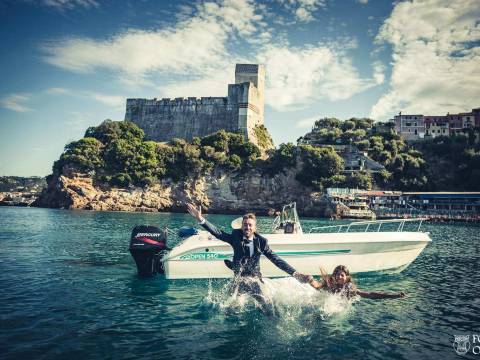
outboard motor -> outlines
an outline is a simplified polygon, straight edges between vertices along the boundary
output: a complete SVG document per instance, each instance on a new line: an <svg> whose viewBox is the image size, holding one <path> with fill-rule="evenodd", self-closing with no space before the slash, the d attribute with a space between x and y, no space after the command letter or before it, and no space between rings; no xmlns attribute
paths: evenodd
<svg viewBox="0 0 480 360"><path fill-rule="evenodd" d="M131 237L129 250L137 265L138 275L146 277L152 276L158 273L164 273L162 258L169 249L166 245L167 241L167 229L162 230L153 226L140 225L135 227L132 232Z"/></svg>

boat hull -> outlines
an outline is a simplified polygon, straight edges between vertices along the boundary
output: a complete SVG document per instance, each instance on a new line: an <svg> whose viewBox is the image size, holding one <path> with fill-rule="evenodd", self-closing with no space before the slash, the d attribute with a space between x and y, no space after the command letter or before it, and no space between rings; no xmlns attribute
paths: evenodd
<svg viewBox="0 0 480 360"><path fill-rule="evenodd" d="M301 273L316 275L320 274L320 265L330 274L336 266L340 264L347 266L352 273L373 272L405 268L416 259L431 240L428 233L418 232L388 232L382 233L370 232L350 233L294 234L289 235L281 234L271 234L265 235L269 241L270 247L281 257ZM233 276L232 271L226 267L223 260L232 258L231 246L216 239L205 231L200 234L190 237L170 252L164 260L165 275L169 279L204 278L229 278ZM281 277L289 276L263 256L261 260L261 270L264 277Z"/></svg>

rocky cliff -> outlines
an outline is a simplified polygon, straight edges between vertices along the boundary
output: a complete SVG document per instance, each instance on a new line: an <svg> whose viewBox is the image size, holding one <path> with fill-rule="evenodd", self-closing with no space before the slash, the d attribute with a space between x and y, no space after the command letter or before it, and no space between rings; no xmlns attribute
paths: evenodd
<svg viewBox="0 0 480 360"><path fill-rule="evenodd" d="M285 204L293 201L297 201L297 209L301 215L314 216L334 216L335 211L321 195L302 186L295 180L293 172L281 173L270 178L264 177L257 171L251 171L247 173L236 173L227 175L218 173L182 182L164 181L158 184L147 187L116 188L97 183L89 175L71 171L66 174L51 177L47 188L33 206L72 209L150 212L165 211L185 211L185 204L190 201L202 205L207 212L240 214L250 210L260 214L267 214L280 209Z"/></svg>
<svg viewBox="0 0 480 360"><path fill-rule="evenodd" d="M47 184L45 178L39 177L29 177L7 176L0 176L0 206L30 206L40 194Z"/></svg>

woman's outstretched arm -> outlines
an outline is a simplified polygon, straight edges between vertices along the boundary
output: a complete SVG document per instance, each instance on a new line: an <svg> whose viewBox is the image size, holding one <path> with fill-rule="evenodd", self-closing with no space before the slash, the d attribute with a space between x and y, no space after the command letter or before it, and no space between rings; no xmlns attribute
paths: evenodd
<svg viewBox="0 0 480 360"><path fill-rule="evenodd" d="M320 282L315 279L312 277L310 278L308 282L310 285L311 286L317 290L319 290L323 288L324 284L324 282Z"/></svg>

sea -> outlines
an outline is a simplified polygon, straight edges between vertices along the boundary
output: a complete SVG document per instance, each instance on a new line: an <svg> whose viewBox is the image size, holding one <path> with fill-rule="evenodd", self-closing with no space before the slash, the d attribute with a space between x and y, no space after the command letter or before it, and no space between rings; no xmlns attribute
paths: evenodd
<svg viewBox="0 0 480 360"><path fill-rule="evenodd" d="M339 296L317 291L290 278L266 279L265 285L275 309L274 315L262 312L250 297L231 295L227 280L167 280L161 275L145 279L138 276L134 262L128 250L130 234L133 227L142 224L166 226L174 231L182 226L195 226L196 222L188 214L103 212L29 208L1 207L0 212L0 359L326 359L480 359L480 322L480 227L478 223L427 223L423 225L433 240L412 264L400 273L358 274L353 277L358 287L370 291L404 291L407 295L404 299L386 300L354 299L350 301ZM304 230L317 226L342 223L323 219L306 218L301 220ZM226 229L235 217L230 215L207 215L210 221ZM273 218L259 217L259 231L268 232ZM168 246L174 246L180 239L171 235Z"/></svg>

